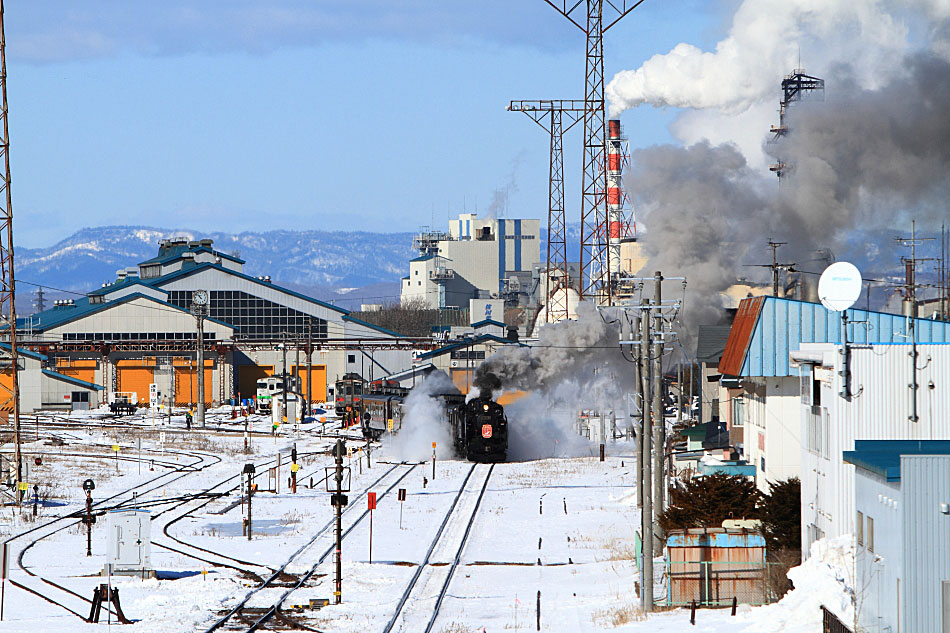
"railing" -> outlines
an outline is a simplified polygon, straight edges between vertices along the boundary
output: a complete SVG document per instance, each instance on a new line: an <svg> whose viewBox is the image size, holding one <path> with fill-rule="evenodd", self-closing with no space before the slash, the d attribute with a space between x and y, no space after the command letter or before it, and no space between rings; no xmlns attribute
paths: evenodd
<svg viewBox="0 0 950 633"><path fill-rule="evenodd" d="M822 604L820 608L822 612L823 619L822 626L822 633L853 633L851 629L842 622L835 614L830 611Z"/></svg>

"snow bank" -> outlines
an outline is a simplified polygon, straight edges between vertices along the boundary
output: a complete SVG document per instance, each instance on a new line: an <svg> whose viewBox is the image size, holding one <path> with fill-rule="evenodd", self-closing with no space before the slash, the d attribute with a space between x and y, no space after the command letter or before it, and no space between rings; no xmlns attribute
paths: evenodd
<svg viewBox="0 0 950 633"><path fill-rule="evenodd" d="M854 546L852 534L834 538L819 540L812 545L809 558L801 565L790 570L788 576L796 587L777 603L752 609L747 612L741 631L748 633L810 633L821 630L821 604L832 611L846 624L854 621L852 601L853 592Z"/></svg>

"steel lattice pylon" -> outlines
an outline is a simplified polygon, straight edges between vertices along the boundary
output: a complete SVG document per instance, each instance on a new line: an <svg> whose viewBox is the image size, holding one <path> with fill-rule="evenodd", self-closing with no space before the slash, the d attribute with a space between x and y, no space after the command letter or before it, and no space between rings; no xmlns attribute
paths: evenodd
<svg viewBox="0 0 950 633"><path fill-rule="evenodd" d="M15 437L15 456L17 472L17 484L22 480L22 461L20 445L20 413L18 368L19 362L17 349L13 233L12 229L13 213L10 180L8 110L5 54L4 1L0 0L0 96L2 100L0 112L2 119L2 137L0 143L4 169L0 186L3 194L0 198L0 278L0 318L7 326L10 348L9 352L1 350L3 356L8 356L12 385L8 388L0 382L0 410L8 410L12 412ZM18 502L22 497L22 490L17 493ZM6 373L6 367L1 372Z"/></svg>
<svg viewBox="0 0 950 633"><path fill-rule="evenodd" d="M627 14L641 4L644 0L563 0L544 0L586 34L586 55L583 174L581 215L580 290L581 298L590 297L602 305L611 303L611 278L607 251L608 243L606 197L606 142L605 135L606 119L604 89L604 59L603 34ZM605 5L616 14L605 27L603 15ZM587 9L583 25L576 19L581 7Z"/></svg>
<svg viewBox="0 0 950 633"><path fill-rule="evenodd" d="M571 285L567 259L562 140L564 134L580 120L585 111L584 100L524 100L511 102L508 109L512 111L523 112L550 135L548 232L545 294L546 322L556 322L569 318L567 289ZM565 127L564 114L568 119Z"/></svg>

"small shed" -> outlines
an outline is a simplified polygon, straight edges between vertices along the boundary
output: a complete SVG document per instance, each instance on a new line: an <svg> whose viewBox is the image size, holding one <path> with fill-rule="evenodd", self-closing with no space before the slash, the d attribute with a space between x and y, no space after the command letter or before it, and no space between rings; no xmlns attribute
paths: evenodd
<svg viewBox="0 0 950 633"><path fill-rule="evenodd" d="M764 537L755 530L736 528L693 528L671 531L667 536L668 605L686 605L696 601L697 605L714 606L731 604L735 597L740 603L761 604L766 601L766 550Z"/></svg>

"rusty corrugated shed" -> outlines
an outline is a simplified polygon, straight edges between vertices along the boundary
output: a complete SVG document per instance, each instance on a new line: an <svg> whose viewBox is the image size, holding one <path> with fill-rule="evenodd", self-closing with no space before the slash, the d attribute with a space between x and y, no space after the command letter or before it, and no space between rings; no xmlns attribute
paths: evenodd
<svg viewBox="0 0 950 633"><path fill-rule="evenodd" d="M741 301L726 343L725 349L719 362L719 370L721 374L731 376L740 376L744 360L757 322L766 297L746 298Z"/></svg>

